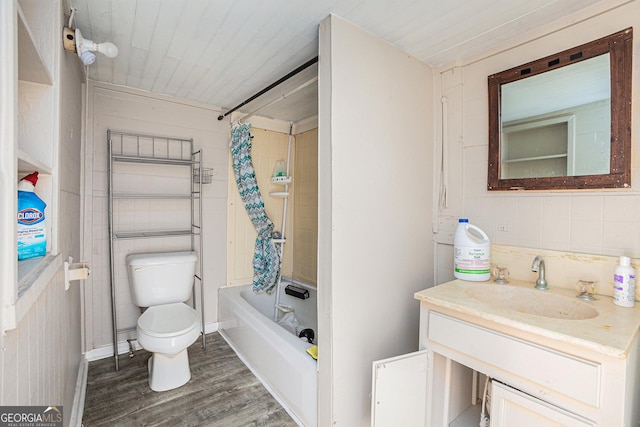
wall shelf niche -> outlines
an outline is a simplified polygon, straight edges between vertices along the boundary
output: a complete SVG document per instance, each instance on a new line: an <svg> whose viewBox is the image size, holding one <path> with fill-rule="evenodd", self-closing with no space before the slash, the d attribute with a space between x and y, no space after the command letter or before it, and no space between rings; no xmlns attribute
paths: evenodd
<svg viewBox="0 0 640 427"><path fill-rule="evenodd" d="M36 42L36 38L20 5L25 2L21 2L17 5L18 39L19 52L18 59L18 76L19 80L27 81L47 85L52 85L53 81L52 74L48 68L46 63Z"/></svg>

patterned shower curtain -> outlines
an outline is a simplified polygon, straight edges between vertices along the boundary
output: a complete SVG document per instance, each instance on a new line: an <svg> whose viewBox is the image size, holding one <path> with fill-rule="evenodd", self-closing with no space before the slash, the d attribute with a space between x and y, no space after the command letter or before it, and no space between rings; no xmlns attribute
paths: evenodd
<svg viewBox="0 0 640 427"><path fill-rule="evenodd" d="M240 195L248 215L258 234L256 239L253 263L254 272L253 283L253 291L257 293L264 292L271 292L277 283L280 272L280 251L272 237L274 225L266 214L262 197L259 190L251 157L251 151L252 145L251 141L250 124L240 124L232 126L230 144L234 174Z"/></svg>

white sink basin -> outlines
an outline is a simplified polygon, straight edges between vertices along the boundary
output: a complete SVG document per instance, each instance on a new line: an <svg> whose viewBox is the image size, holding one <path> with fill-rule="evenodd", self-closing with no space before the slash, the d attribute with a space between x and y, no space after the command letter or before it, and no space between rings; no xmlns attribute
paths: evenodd
<svg viewBox="0 0 640 427"><path fill-rule="evenodd" d="M543 317L570 320L581 320L594 318L598 315L598 311L590 305L577 299L550 293L546 291L503 285L495 285L477 284L466 289L466 294L495 308L502 308Z"/></svg>

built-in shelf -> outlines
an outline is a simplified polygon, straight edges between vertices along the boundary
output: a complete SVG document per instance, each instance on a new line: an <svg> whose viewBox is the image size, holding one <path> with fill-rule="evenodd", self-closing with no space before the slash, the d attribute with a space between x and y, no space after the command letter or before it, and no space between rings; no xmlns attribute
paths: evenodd
<svg viewBox="0 0 640 427"><path fill-rule="evenodd" d="M547 155L543 156L529 157L510 159L505 159L501 161L504 163L513 163L531 161L535 161L553 159L562 158L566 158L568 157L567 153L560 153L562 154Z"/></svg>
<svg viewBox="0 0 640 427"><path fill-rule="evenodd" d="M51 167L47 165L36 159L28 153L22 150L18 149L17 151L18 159L18 173L30 173L36 171L38 171L40 175L46 174L47 175L51 175L52 171Z"/></svg>
<svg viewBox="0 0 640 427"><path fill-rule="evenodd" d="M550 117L546 115L508 123L504 123L502 131L503 137L501 164L501 179L513 179L535 177L565 176L574 174L572 163L574 140L574 114Z"/></svg>
<svg viewBox="0 0 640 427"><path fill-rule="evenodd" d="M35 38L27 21L18 3L17 7L18 15L17 19L18 23L18 47L19 51L18 58L18 76L19 80L28 81L48 85L52 85L53 80L44 60L43 59L35 42Z"/></svg>
<svg viewBox="0 0 640 427"><path fill-rule="evenodd" d="M31 283L38 275L37 273L48 265L54 257L48 253L46 256L37 257L24 260L18 261L18 272L19 294L29 287Z"/></svg>
<svg viewBox="0 0 640 427"><path fill-rule="evenodd" d="M8 249L0 258L0 268L18 281L12 279L1 283L0 302L6 311L0 320L0 330L13 329L32 308L43 291L55 277L62 264L56 240L58 221L57 191L58 177L52 154L59 149L59 133L56 125L59 121L59 103L54 102L57 90L54 84L58 69L53 59L62 42L56 29L60 26L59 6L56 2L14 1L15 15L2 21L9 24L5 32L15 46L0 55L5 61L17 60L16 68L9 67L10 71L6 76L17 91L17 103L6 111L5 124L16 129L13 138L6 141L13 159L7 157L7 161L15 161L17 168L13 177L5 176L7 181L13 181L12 185L2 187L10 190L2 193L3 204L17 201L17 182L26 175L35 171L39 172L39 180L35 191L47 205L46 212L47 252L45 256L18 261L17 234L2 235ZM12 218L15 227L16 215L13 211Z"/></svg>
<svg viewBox="0 0 640 427"><path fill-rule="evenodd" d="M18 299L34 284L41 281L48 282L52 277L44 273L51 271L50 267L56 256L51 255L51 239L56 208L50 205L53 191L53 169L50 164L46 164L39 160L32 154L17 147L17 181L24 176L35 171L39 172L39 183L36 187L36 192L48 205L47 229L48 247L46 256L17 261L18 281ZM38 104L48 97L52 89L53 80L52 75L41 53L42 48L33 30L39 27L29 22L19 3L17 3L18 81L45 85L46 89L38 89L28 93L35 98L31 100L34 104ZM19 130L31 126L36 126L48 132L50 121L46 117L26 108L26 113L21 110L18 119Z"/></svg>

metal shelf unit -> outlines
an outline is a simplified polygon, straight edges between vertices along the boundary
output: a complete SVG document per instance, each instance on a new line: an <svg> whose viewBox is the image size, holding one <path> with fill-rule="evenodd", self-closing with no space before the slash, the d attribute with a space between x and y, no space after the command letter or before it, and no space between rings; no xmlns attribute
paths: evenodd
<svg viewBox="0 0 640 427"><path fill-rule="evenodd" d="M205 335L203 271L203 245L201 229L202 209L201 191L203 181L202 150L194 151L193 139L185 139L116 131L108 129L107 133L108 149L108 205L109 227L112 323L115 366L116 372L119 368L118 355L118 333L134 331L136 327L119 329L117 313L117 295L118 279L115 257L117 242L121 240L159 238L182 236L190 236L190 250L197 251L199 260L193 286L192 298L194 310L196 306L196 279L199 283L200 290L201 332L203 349L206 348ZM189 228L149 230L119 230L114 212L114 200L133 200L141 199L154 200L190 200L191 223ZM183 167L189 171L190 193L132 193L114 188L114 168L117 163L133 163L141 165L160 165L170 167Z"/></svg>

